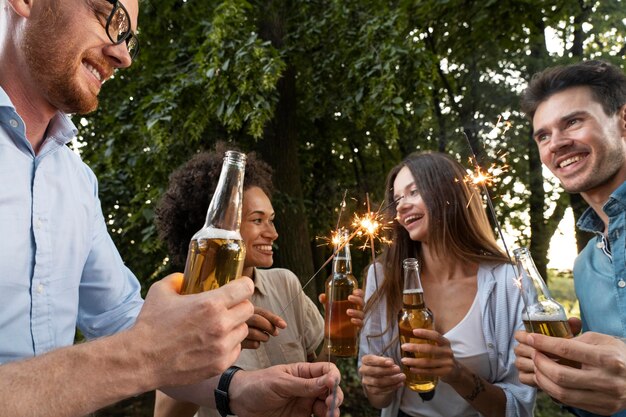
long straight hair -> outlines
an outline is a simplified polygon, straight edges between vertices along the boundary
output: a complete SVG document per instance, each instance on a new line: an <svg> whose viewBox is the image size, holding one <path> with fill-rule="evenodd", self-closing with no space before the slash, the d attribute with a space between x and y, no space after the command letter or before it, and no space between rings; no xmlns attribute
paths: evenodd
<svg viewBox="0 0 626 417"><path fill-rule="evenodd" d="M428 215L428 244L437 258L445 257L447 262L471 262L510 263L509 258L498 245L484 208L481 195L476 186L466 180L467 173L461 165L446 154L423 152L410 154L388 174L386 185L386 201L394 201L393 185L399 171L404 167L409 168L414 180L415 186L424 201ZM402 261L406 258L421 258L421 242L412 240L404 227L397 221L397 207L391 206L387 213L392 224L390 233L391 243L385 250L380 258L384 273L384 278L377 294L371 297L365 307L366 314L383 300L387 303L389 330L393 325L401 308L403 285Z"/></svg>

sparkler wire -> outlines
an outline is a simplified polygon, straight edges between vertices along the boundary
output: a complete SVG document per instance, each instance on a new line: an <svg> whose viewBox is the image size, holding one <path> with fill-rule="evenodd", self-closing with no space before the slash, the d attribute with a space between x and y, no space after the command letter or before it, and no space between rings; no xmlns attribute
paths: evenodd
<svg viewBox="0 0 626 417"><path fill-rule="evenodd" d="M509 259L511 267L515 276L515 270L511 256L507 245L499 222L496 215L495 211L488 188L486 186L485 182L481 182L481 186L485 194L488 206L493 219L504 247L506 254ZM477 172L479 173L483 171L482 170L477 160L477 158L468 136L464 131L463 133L471 153L471 159ZM527 307L526 303L523 297L522 297L528 317L528 321L531 327L531 332L535 333L534 332L532 321L530 319L530 314ZM521 287L521 280L520 283L520 291L524 291Z"/></svg>

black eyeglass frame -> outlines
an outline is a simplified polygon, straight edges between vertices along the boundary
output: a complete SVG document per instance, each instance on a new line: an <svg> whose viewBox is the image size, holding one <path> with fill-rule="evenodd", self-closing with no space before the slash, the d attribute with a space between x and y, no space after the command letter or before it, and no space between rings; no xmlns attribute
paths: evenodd
<svg viewBox="0 0 626 417"><path fill-rule="evenodd" d="M122 42L126 42L127 49L132 60L134 60L138 53L139 49L139 42L137 37L131 28L131 21L130 16L127 10L122 3L118 0L105 0L109 3L113 5L113 7L106 21L105 30L109 39L114 45L118 45L122 43ZM114 17L118 9L121 9L126 16L126 18L129 23L129 28L127 32L123 33L121 37L119 35L117 40L113 39L110 33L109 28ZM132 51L127 47L134 38L135 47Z"/></svg>

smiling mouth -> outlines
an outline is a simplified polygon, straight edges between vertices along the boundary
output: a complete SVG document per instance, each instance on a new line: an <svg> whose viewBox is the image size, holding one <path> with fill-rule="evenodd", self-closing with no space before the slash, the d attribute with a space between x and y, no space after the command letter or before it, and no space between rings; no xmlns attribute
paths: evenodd
<svg viewBox="0 0 626 417"><path fill-rule="evenodd" d="M420 215L411 215L407 217L403 220L404 224L408 226L409 225L419 220L424 216Z"/></svg>
<svg viewBox="0 0 626 417"><path fill-rule="evenodd" d="M265 252L272 252L272 246L270 245L255 245L255 248L260 251Z"/></svg>
<svg viewBox="0 0 626 417"><path fill-rule="evenodd" d="M559 168L564 168L568 166L584 159L585 157L581 155L577 155L572 157L568 158L563 161L561 161L558 165Z"/></svg>
<svg viewBox="0 0 626 417"><path fill-rule="evenodd" d="M84 60L83 64L87 69L87 70L91 72L98 81L102 83L104 80L104 75L100 73L97 69L87 62L85 61Z"/></svg>

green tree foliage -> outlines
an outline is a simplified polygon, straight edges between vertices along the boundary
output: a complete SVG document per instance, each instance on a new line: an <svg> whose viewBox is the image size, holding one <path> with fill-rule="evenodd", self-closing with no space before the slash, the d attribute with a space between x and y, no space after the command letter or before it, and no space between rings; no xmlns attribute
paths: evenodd
<svg viewBox="0 0 626 417"><path fill-rule="evenodd" d="M622 1L498 1L475 2L455 0L408 1L230 0L209 2L198 0L142 0L140 26L141 52L133 67L119 72L102 90L100 110L81 121L82 155L100 177L100 197L113 236L125 260L144 282L166 272L164 247L158 241L153 223L154 206L166 185L169 173L193 154L212 147L217 140L234 141L245 150L257 150L274 168L278 192L274 199L280 233L277 264L291 268L305 280L329 255L328 247L319 247L314 236L327 236L337 223L338 206L346 189L349 197L347 220L353 210L363 211L367 195L374 210L381 202L386 173L402 156L416 150L439 150L450 153L471 168L469 158L474 151L482 167L508 165L508 171L498 176L489 187L499 222L521 232L518 244L530 245L538 264L545 266L549 240L570 201L557 184L542 181L539 161L527 122L518 111L519 95L530 75L546 66L592 56L620 63L624 53L624 9ZM565 43L561 54L546 50L546 27ZM353 251L358 269L370 260L369 252Z"/></svg>

